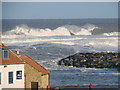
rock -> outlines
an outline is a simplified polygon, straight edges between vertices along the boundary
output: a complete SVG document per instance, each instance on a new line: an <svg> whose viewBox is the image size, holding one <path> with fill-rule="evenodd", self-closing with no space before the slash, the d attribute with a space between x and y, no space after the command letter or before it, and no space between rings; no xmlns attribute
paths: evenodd
<svg viewBox="0 0 120 90"><path fill-rule="evenodd" d="M111 53L113 52L109 53L105 53L101 52L103 53L78 53L62 59L58 62L58 65L71 66L75 67L79 67L94 68L118 68L118 70L120 70L120 66L119 63L120 65L119 61L120 59L118 57L118 53Z"/></svg>

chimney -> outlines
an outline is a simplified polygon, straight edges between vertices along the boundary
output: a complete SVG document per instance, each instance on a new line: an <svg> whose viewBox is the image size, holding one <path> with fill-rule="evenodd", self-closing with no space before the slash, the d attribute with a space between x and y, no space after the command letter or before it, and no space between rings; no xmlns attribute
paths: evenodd
<svg viewBox="0 0 120 90"><path fill-rule="evenodd" d="M20 56L20 51L18 49L16 52L17 56L19 56L20 58L21 54Z"/></svg>

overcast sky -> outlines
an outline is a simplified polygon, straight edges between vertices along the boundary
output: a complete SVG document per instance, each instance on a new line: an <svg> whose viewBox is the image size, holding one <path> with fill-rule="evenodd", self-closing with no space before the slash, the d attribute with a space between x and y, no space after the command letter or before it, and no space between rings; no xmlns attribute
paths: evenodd
<svg viewBox="0 0 120 90"><path fill-rule="evenodd" d="M116 2L76 2L72 3L68 2L3 2L2 5L2 9L3 11L2 16L3 14L3 19L73 19L90 18L117 18L118 16L118 3Z"/></svg>
<svg viewBox="0 0 120 90"><path fill-rule="evenodd" d="M0 1L7 2L116 2L120 1L120 0L2 0Z"/></svg>

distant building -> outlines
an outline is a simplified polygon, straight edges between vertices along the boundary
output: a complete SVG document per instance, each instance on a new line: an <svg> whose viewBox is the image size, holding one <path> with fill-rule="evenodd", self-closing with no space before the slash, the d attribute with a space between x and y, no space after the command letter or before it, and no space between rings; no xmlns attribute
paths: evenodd
<svg viewBox="0 0 120 90"><path fill-rule="evenodd" d="M33 90L37 90L39 88L43 89L47 87L49 84L49 73L45 68L41 66L36 62L30 58L30 57L26 55L22 56L18 53L20 52L15 53L9 49L9 47L2 45L0 45L0 51L1 49L0 54L0 89L3 88L24 88L22 89L27 88L33 88Z"/></svg>

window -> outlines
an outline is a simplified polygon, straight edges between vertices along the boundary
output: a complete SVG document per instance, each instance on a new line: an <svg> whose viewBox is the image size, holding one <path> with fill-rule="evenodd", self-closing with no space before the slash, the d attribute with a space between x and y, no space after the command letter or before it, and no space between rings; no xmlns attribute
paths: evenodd
<svg viewBox="0 0 120 90"><path fill-rule="evenodd" d="M9 81L8 79L9 84L12 84L13 82L13 72L9 72L8 75L9 73L8 77Z"/></svg>
<svg viewBox="0 0 120 90"><path fill-rule="evenodd" d="M22 79L22 71L20 70L21 71L16 71L16 79Z"/></svg>
<svg viewBox="0 0 120 90"><path fill-rule="evenodd" d="M3 59L8 59L8 50L3 50Z"/></svg>
<svg viewBox="0 0 120 90"><path fill-rule="evenodd" d="M1 71L0 73L0 85L1 83Z"/></svg>

